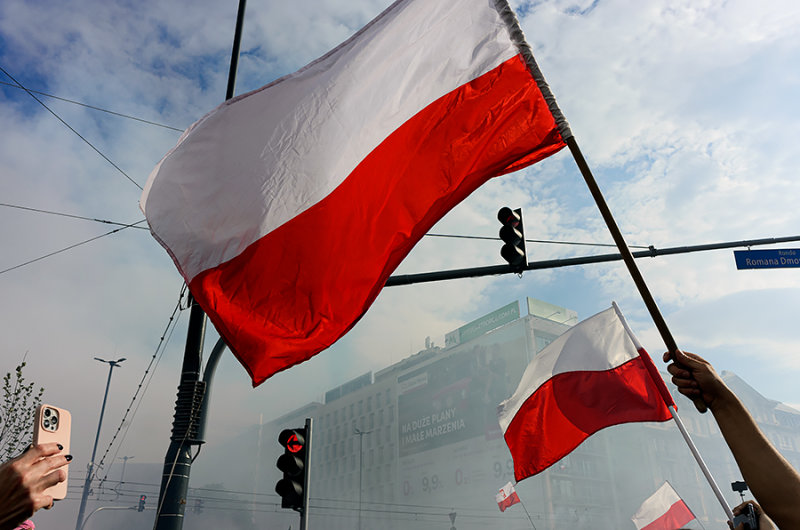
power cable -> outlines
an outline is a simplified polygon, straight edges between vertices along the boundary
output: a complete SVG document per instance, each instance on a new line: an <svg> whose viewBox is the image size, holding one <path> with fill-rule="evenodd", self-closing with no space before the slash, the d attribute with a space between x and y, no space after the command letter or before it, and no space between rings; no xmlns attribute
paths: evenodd
<svg viewBox="0 0 800 530"><path fill-rule="evenodd" d="M88 140L51 109L40 99L20 83L8 72L0 65L0 70L22 89L26 91L30 96L47 110L56 118L80 138L104 159L120 172L124 176L137 187L141 190L144 188L139 184L116 164L112 161Z"/></svg>
<svg viewBox="0 0 800 530"><path fill-rule="evenodd" d="M25 266L66 251L96 240L109 235L116 233L127 228L131 228L146 221L144 219L135 223L124 225L114 230L68 246L59 250L47 254L20 264L8 268L0 271L0 275Z"/></svg>
<svg viewBox="0 0 800 530"><path fill-rule="evenodd" d="M27 89L27 91L62 101L81 106L94 110L114 115L120 117L137 121L147 124L156 126L180 132L183 132L184 129L182 129L152 121L121 113L98 107L84 103L43 92L31 89ZM0 84L19 89L26 90L21 86L6 82L0 81Z"/></svg>
<svg viewBox="0 0 800 530"><path fill-rule="evenodd" d="M127 225L123 223L115 222L108 220L101 219L82 216L40 209L5 203L0 203L0 206L19 209L32 212L41 213L65 217L91 221L106 224L129 227L145 230L149 229L146 227Z"/></svg>
<svg viewBox="0 0 800 530"><path fill-rule="evenodd" d="M96 469L101 469L105 459L123 427L130 412L140 392L144 395L155 372L155 370L177 324L176 315L180 309L182 300L185 295L187 288L185 284L181 288L178 301L170 316L165 329L160 338L157 346L133 396L131 402L126 410L120 423L108 446L103 454ZM124 435L120 440L120 445L126 435L141 402L141 398L134 411ZM108 475L112 466L109 467L98 486L102 486ZM145 380L150 372L152 366L153 369L150 378L145 385ZM96 471L92 481L98 475Z"/></svg>
<svg viewBox="0 0 800 530"><path fill-rule="evenodd" d="M28 207L6 203L0 203L1 206L48 214L93 221L101 223L124 226L128 226L121 223L100 219L81 216ZM554 244L584 246L611 247L617 248L615 244L610 244L583 242L553 240L525 239L526 242L533 243ZM500 237L474 236L468 235L428 233L424 236L431 237L461 239L482 240L501 241ZM646 249L650 247L644 246L631 245L630 248L637 248ZM147 230L147 227L137 227L136 228Z"/></svg>

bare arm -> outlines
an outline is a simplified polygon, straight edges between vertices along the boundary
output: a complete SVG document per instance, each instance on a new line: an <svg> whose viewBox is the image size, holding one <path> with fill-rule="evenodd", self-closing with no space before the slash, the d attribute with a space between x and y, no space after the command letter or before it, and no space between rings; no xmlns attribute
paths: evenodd
<svg viewBox="0 0 800 530"><path fill-rule="evenodd" d="M668 367L673 382L681 393L692 400L701 397L713 414L726 442L729 447L750 490L766 514L782 529L800 529L800 476L774 447L760 430L755 421L739 399L724 383L707 361L692 353L678 351L675 355L675 362Z"/></svg>

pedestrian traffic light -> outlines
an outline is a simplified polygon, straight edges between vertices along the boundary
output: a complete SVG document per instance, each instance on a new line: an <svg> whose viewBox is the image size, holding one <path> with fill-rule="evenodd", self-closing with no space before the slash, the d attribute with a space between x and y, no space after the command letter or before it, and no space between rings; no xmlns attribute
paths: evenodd
<svg viewBox="0 0 800 530"><path fill-rule="evenodd" d="M283 477L276 485L275 490L281 497L281 508L291 508L303 514L305 507L305 495L307 491L308 467L308 452L307 441L310 433L304 428L282 430L277 441L284 447L284 453L278 459L276 464L279 470L283 472Z"/></svg>
<svg viewBox="0 0 800 530"><path fill-rule="evenodd" d="M146 495L141 495L139 499L139 501L137 511L140 512L144 511L145 507Z"/></svg>
<svg viewBox="0 0 800 530"><path fill-rule="evenodd" d="M522 272L527 262L522 214L521 208L514 210L508 207L502 207L498 213L498 219L502 225L499 234L501 240L505 243L501 249L501 255L510 265L515 272Z"/></svg>

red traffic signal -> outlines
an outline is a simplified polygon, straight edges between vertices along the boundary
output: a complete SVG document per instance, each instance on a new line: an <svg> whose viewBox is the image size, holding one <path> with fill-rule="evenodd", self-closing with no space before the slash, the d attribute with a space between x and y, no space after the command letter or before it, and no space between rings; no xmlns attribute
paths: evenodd
<svg viewBox="0 0 800 530"><path fill-rule="evenodd" d="M501 249L501 255L516 272L522 272L527 262L522 214L522 209L513 210L508 207L502 207L498 213L498 220L501 222L502 226L499 232L499 238L505 243Z"/></svg>
<svg viewBox="0 0 800 530"><path fill-rule="evenodd" d="M305 509L306 496L308 483L308 439L311 433L305 427L297 429L286 429L281 432L278 438L280 445L284 448L284 452L278 459L276 463L277 468L283 473L283 477L276 485L275 490L281 497L281 507L290 508L302 513Z"/></svg>

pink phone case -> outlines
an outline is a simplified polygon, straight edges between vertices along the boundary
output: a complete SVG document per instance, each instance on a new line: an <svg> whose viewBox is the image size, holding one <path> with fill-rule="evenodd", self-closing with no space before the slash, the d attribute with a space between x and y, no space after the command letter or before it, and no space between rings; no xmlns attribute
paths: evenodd
<svg viewBox="0 0 800 530"><path fill-rule="evenodd" d="M70 448L71 416L68 410L49 405L43 404L37 408L33 439L33 444L39 444L53 442L60 443L63 447L62 454L69 454ZM65 499L67 492L67 480L46 489L46 493L52 495L53 499ZM68 466L62 468L68 472Z"/></svg>

